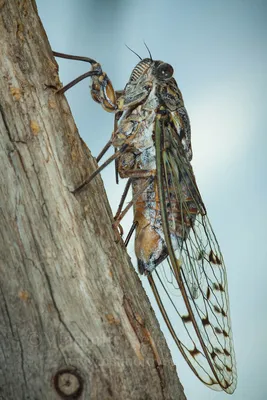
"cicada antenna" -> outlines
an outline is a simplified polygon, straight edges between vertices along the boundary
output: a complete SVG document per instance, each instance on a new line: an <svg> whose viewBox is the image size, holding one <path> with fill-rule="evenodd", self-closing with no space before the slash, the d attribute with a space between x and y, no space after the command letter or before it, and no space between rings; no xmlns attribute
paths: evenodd
<svg viewBox="0 0 267 400"><path fill-rule="evenodd" d="M139 56L137 57L141 60L143 59L134 51L126 44L124 45L133 53L137 56Z"/></svg>
<svg viewBox="0 0 267 400"><path fill-rule="evenodd" d="M143 42L146 48L147 49L151 60L153 60L152 57L150 50L144 40Z"/></svg>

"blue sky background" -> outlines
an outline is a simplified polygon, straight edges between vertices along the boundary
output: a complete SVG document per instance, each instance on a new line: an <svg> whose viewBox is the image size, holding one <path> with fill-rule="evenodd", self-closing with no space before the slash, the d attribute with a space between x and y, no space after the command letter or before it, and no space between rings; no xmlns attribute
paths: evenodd
<svg viewBox="0 0 267 400"><path fill-rule="evenodd" d="M148 45L154 58L166 61L174 67L175 77L182 92L192 125L193 165L197 181L223 252L228 271L231 312L239 377L237 391L231 396L235 400L265 400L267 396L266 370L267 348L267 236L266 232L267 218L266 152L267 76L267 1L263 0L101 0L37 0L38 9L52 47L55 51L91 57L99 61L117 89L123 89L133 68L139 60L124 46L125 42L143 57L147 57L147 52L143 44L144 39ZM113 124L113 115L107 113L89 97L88 80L79 84L68 92L67 96L80 133L94 155L98 154L111 135ZM230 397L225 393L212 391L199 382L184 362L165 328L162 324L188 400L223 400ZM79 62L59 59L61 81L65 84L87 70L88 66ZM114 170L111 165L102 175L112 207L116 209L124 185L114 186ZM131 211L125 222L131 224ZM134 261L133 250L129 249L130 253Z"/></svg>

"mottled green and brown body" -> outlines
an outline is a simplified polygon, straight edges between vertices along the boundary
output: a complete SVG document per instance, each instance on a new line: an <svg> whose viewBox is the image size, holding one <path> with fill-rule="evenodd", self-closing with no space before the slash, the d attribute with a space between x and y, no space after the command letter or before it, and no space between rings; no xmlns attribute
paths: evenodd
<svg viewBox="0 0 267 400"><path fill-rule="evenodd" d="M189 162L192 156L190 138L190 123L183 102L182 96L172 75L172 67L160 61L154 61L147 59L140 62L134 70L122 96L118 103L119 109L125 112L114 135L113 143L116 147L129 142L129 147L119 160L118 169L121 178L132 177L132 186L134 202L134 220L136 228L135 250L140 272L152 271L168 254L163 232L156 174L155 122L157 118L167 119L170 129L169 133L170 137L166 136L164 146L170 145L172 140L178 140L185 156L185 162ZM171 186L165 188L167 209L169 214L169 222L172 227L173 244L175 248L186 236L190 222L185 220L185 213L181 211L182 206L174 195ZM136 194L141 191L143 180L152 177L143 191L136 199ZM189 201L190 195L184 187L185 201ZM168 207L169 197L171 197L172 207ZM192 217L196 212L196 205L192 209ZM165 116L161 115L164 109ZM146 170L146 176L142 175ZM173 139L173 135L178 136Z"/></svg>

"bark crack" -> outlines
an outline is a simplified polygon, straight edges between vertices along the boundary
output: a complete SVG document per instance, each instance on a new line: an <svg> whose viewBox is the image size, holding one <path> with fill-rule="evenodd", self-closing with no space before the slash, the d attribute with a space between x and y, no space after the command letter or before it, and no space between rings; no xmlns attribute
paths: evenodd
<svg viewBox="0 0 267 400"><path fill-rule="evenodd" d="M18 143L27 144L27 142L19 139L20 140L16 140L12 138L11 132L8 125L3 108L1 104L0 105L0 111L4 125L6 129L7 134L11 143Z"/></svg>
<svg viewBox="0 0 267 400"><path fill-rule="evenodd" d="M5 309L7 318L9 322L9 326L13 337L15 340L15 334L13 330L12 321L11 316L10 316L7 304L4 293L3 292L2 287L0 284L0 288Z"/></svg>
<svg viewBox="0 0 267 400"><path fill-rule="evenodd" d="M20 349L21 363L21 370L22 368L23 378L28 392L28 387L26 375L24 364L25 363L23 347L22 344L19 334L18 335L18 341Z"/></svg>
<svg viewBox="0 0 267 400"><path fill-rule="evenodd" d="M123 306L129 321L140 343L145 343L149 345L152 351L153 356L154 360L154 365L158 376L162 394L162 399L166 399L164 389L166 385L164 374L163 366L159 355L154 341L149 331L145 325L145 323L143 319L140 315L136 314L132 307L130 300L124 295L123 300Z"/></svg>
<svg viewBox="0 0 267 400"><path fill-rule="evenodd" d="M55 299L50 279L44 267L43 272L44 270L44 275L46 279L49 291L51 298L52 301L58 316L58 318L61 323L70 336L73 341L79 348L83 354L87 357L87 355L83 349L80 345L76 340L75 336L74 336L65 322L62 317L56 302Z"/></svg>

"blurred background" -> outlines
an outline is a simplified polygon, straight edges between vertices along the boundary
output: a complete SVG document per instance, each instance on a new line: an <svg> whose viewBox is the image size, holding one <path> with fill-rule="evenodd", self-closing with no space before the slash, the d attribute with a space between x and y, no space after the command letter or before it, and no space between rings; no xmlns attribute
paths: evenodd
<svg viewBox="0 0 267 400"><path fill-rule="evenodd" d="M267 2L263 0L164 0L37 0L39 13L54 51L90 57L100 62L117 90L123 89L138 58L126 48L125 43L144 58L149 56L143 42L147 43L154 59L159 59L169 63L175 68L175 77L182 92L191 123L193 152L193 166L198 184L223 253L227 267L233 329L238 371L238 387L232 396L233 400L267 400L266 371L267 347L267 232L267 184L266 138L267 90ZM113 115L106 112L90 98L88 78L66 93L80 134L95 157L110 138L113 127ZM223 400L230 397L223 392L215 392L205 387L193 374L182 358L157 312L188 400ZM60 78L64 85L90 68L87 64L76 61L58 59ZM116 186L114 178L114 166L110 165L102 174L112 209L116 210L124 185ZM133 220L130 210L124 223L129 226ZM134 253L131 245L129 252L135 265ZM152 296L148 288L148 293L155 308ZM142 283L146 287L146 278L142 278Z"/></svg>

